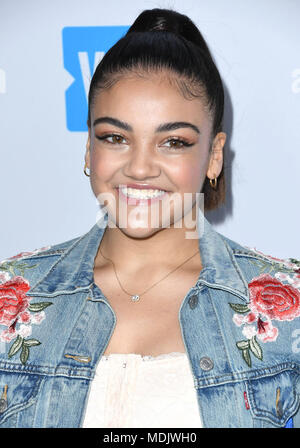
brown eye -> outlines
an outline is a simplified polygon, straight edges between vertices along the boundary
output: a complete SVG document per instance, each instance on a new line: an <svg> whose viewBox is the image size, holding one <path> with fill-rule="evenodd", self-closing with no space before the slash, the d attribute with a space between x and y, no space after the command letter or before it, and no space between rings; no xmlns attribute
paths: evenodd
<svg viewBox="0 0 300 448"><path fill-rule="evenodd" d="M183 139L173 138L174 139L170 139L164 144L171 144L170 146L166 146L170 149L175 149L173 150L182 149L185 147L188 147L193 146L193 143L189 143Z"/></svg>
<svg viewBox="0 0 300 448"><path fill-rule="evenodd" d="M171 145L171 146L175 148L181 148L183 146L183 142L179 140L171 140L170 142L174 143Z"/></svg>
<svg viewBox="0 0 300 448"><path fill-rule="evenodd" d="M100 136L96 136L97 139L101 141L103 141L110 144L121 144L123 139L125 138L120 135L116 134L105 134L107 135ZM112 140L109 140L110 139Z"/></svg>
<svg viewBox="0 0 300 448"><path fill-rule="evenodd" d="M111 138L112 136L113 143L121 143L123 139L124 138L118 135L112 135Z"/></svg>

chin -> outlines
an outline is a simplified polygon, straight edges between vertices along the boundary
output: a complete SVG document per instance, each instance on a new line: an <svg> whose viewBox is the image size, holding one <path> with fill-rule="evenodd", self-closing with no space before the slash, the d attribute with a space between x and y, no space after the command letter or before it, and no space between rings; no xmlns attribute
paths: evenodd
<svg viewBox="0 0 300 448"><path fill-rule="evenodd" d="M128 237L136 239L143 239L151 237L153 235L157 232L163 230L160 228L153 228L149 227L136 227L138 228L129 227L123 228L125 227L119 227L120 230Z"/></svg>
<svg viewBox="0 0 300 448"><path fill-rule="evenodd" d="M160 211L156 209L152 210L149 208L144 207L127 209L125 212L119 209L115 210L108 206L110 219L116 227L117 227L127 236L140 239L149 237L166 228L171 228L174 221L174 209L167 210L166 216Z"/></svg>

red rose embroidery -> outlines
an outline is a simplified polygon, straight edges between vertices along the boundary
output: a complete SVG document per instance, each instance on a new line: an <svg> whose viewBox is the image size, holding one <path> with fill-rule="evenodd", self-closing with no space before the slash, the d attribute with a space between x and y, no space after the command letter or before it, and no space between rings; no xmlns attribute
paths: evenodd
<svg viewBox="0 0 300 448"><path fill-rule="evenodd" d="M19 352L21 364L25 365L29 357L30 351L32 347L40 345L40 341L34 338L29 338L32 332L32 324L40 324L45 318L45 309L53 303L51 302L42 302L32 303L32 298L25 294L30 290L30 283L22 276L17 274L16 269L22 273L25 269L32 269L39 264L32 265L22 262L22 256L32 254L29 252L23 252L9 259L0 262L0 326L6 326L6 329L0 328L0 342L10 342L14 340L8 351L8 358L14 357ZM33 252L38 253L42 249ZM13 277L9 278L12 273Z"/></svg>
<svg viewBox="0 0 300 448"><path fill-rule="evenodd" d="M297 289L290 285L281 283L280 281L272 277L268 274L263 274L258 277L253 279L249 284L250 304L251 310L255 313L260 313L271 319L284 321L287 320L292 320L300 315L300 293Z"/></svg>
<svg viewBox="0 0 300 448"><path fill-rule="evenodd" d="M273 326L273 320L286 321L291 321L300 316L300 261L292 258L284 260L269 256L255 250L253 250L266 258L268 262L261 260L249 260L258 267L261 275L255 278L248 284L250 300L248 304L243 303L229 303L230 307L236 312L233 317L233 321L238 327L243 326L242 333L246 339L240 340L236 343L237 347L240 351L244 360L250 368L252 364L251 355L263 361L263 351L260 345L260 341L264 343L276 341L279 334L279 329ZM270 269L275 271L275 276L261 273L265 269Z"/></svg>
<svg viewBox="0 0 300 448"><path fill-rule="evenodd" d="M0 284L0 325L5 325L9 327L16 321L17 317L21 314L27 309L29 305L29 301L31 298L26 296L26 293L30 288L29 282L21 276L16 276L9 280L4 283Z"/></svg>

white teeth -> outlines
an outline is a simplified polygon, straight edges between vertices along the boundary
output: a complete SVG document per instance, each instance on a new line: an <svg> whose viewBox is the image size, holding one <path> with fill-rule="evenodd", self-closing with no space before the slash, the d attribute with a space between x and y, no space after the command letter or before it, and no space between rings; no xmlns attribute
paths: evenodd
<svg viewBox="0 0 300 448"><path fill-rule="evenodd" d="M144 189L137 189L126 187L125 188L121 188L122 193L126 196L134 198L148 199L157 197L162 196L166 192L162 190Z"/></svg>

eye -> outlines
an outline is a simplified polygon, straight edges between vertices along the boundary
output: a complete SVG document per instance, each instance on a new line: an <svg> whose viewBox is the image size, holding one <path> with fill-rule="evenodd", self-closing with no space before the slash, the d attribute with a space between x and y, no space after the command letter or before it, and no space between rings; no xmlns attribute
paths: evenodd
<svg viewBox="0 0 300 448"><path fill-rule="evenodd" d="M121 144L123 139L125 138L118 134L106 134L102 136L96 136L97 139L101 141L105 141L106 143L113 144ZM112 140L113 141L109 141L108 138L111 138Z"/></svg>
<svg viewBox="0 0 300 448"><path fill-rule="evenodd" d="M165 142L168 143L172 143L172 145L170 146L168 146L168 148L178 150L176 149L181 149L185 147L189 147L193 146L193 143L189 143L189 142L183 139L175 138L170 138L170 139ZM165 146L164 144L163 146Z"/></svg>

